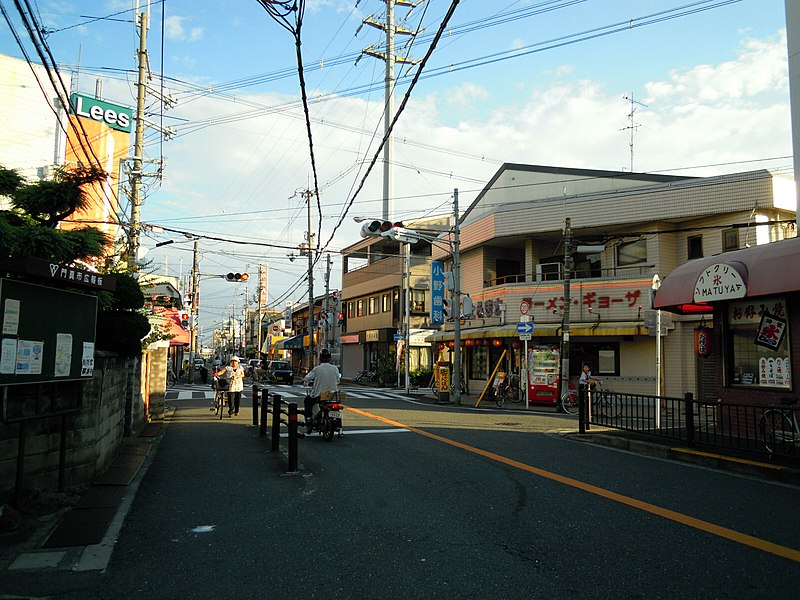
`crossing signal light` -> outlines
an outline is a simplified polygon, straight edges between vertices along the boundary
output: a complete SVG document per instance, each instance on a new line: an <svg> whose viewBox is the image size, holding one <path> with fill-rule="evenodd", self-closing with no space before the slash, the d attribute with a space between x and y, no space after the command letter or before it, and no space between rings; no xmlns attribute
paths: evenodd
<svg viewBox="0 0 800 600"><path fill-rule="evenodd" d="M230 272L232 273L228 273L224 276L226 281L233 282L245 282L249 279L249 275L246 273L234 273Z"/></svg>
<svg viewBox="0 0 800 600"><path fill-rule="evenodd" d="M442 306L443 315L446 322L452 320L453 315L452 310L452 306L450 300L444 298Z"/></svg>

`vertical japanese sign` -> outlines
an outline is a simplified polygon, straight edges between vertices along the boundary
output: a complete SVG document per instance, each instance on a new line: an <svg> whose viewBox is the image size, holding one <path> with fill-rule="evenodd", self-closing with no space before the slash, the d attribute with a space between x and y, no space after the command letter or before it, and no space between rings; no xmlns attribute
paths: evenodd
<svg viewBox="0 0 800 600"><path fill-rule="evenodd" d="M430 321L431 325L442 325L444 322L444 314L443 309L445 293L444 280L445 280L444 269L444 263L440 261L432 261L431 266L431 300Z"/></svg>
<svg viewBox="0 0 800 600"><path fill-rule="evenodd" d="M258 299L259 304L265 308L268 304L268 265L262 263L259 267Z"/></svg>

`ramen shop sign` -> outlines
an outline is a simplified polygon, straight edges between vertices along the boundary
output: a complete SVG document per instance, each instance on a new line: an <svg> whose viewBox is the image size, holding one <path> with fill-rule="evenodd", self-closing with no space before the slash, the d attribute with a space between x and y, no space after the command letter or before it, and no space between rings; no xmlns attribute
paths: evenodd
<svg viewBox="0 0 800 600"><path fill-rule="evenodd" d="M132 131L132 109L123 106L110 103L81 94L76 93L71 95L71 112L78 116L104 123L113 129L128 133Z"/></svg>

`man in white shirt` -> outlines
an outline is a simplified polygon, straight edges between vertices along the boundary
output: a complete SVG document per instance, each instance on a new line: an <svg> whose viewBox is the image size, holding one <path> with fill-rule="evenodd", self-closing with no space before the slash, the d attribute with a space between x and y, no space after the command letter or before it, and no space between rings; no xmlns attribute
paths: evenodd
<svg viewBox="0 0 800 600"><path fill-rule="evenodd" d="M311 433L311 423L313 416L313 408L319 401L320 395L324 392L338 392L338 384L341 378L338 368L334 365L330 364L331 355L329 350L323 349L319 355L320 364L305 375L304 380L305 384L311 383L312 387L309 393L304 400L305 413L305 417L308 433Z"/></svg>

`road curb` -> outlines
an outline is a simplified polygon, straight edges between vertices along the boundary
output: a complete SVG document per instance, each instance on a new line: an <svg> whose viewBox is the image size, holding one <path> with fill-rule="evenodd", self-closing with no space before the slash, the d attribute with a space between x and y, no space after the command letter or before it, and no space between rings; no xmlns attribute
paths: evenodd
<svg viewBox="0 0 800 600"><path fill-rule="evenodd" d="M800 468L760 461L691 448L670 446L666 444L631 438L623 435L603 432L604 433L567 433L566 436L581 442L597 444L642 455L663 459L689 463L711 468L793 485L800 485Z"/></svg>

